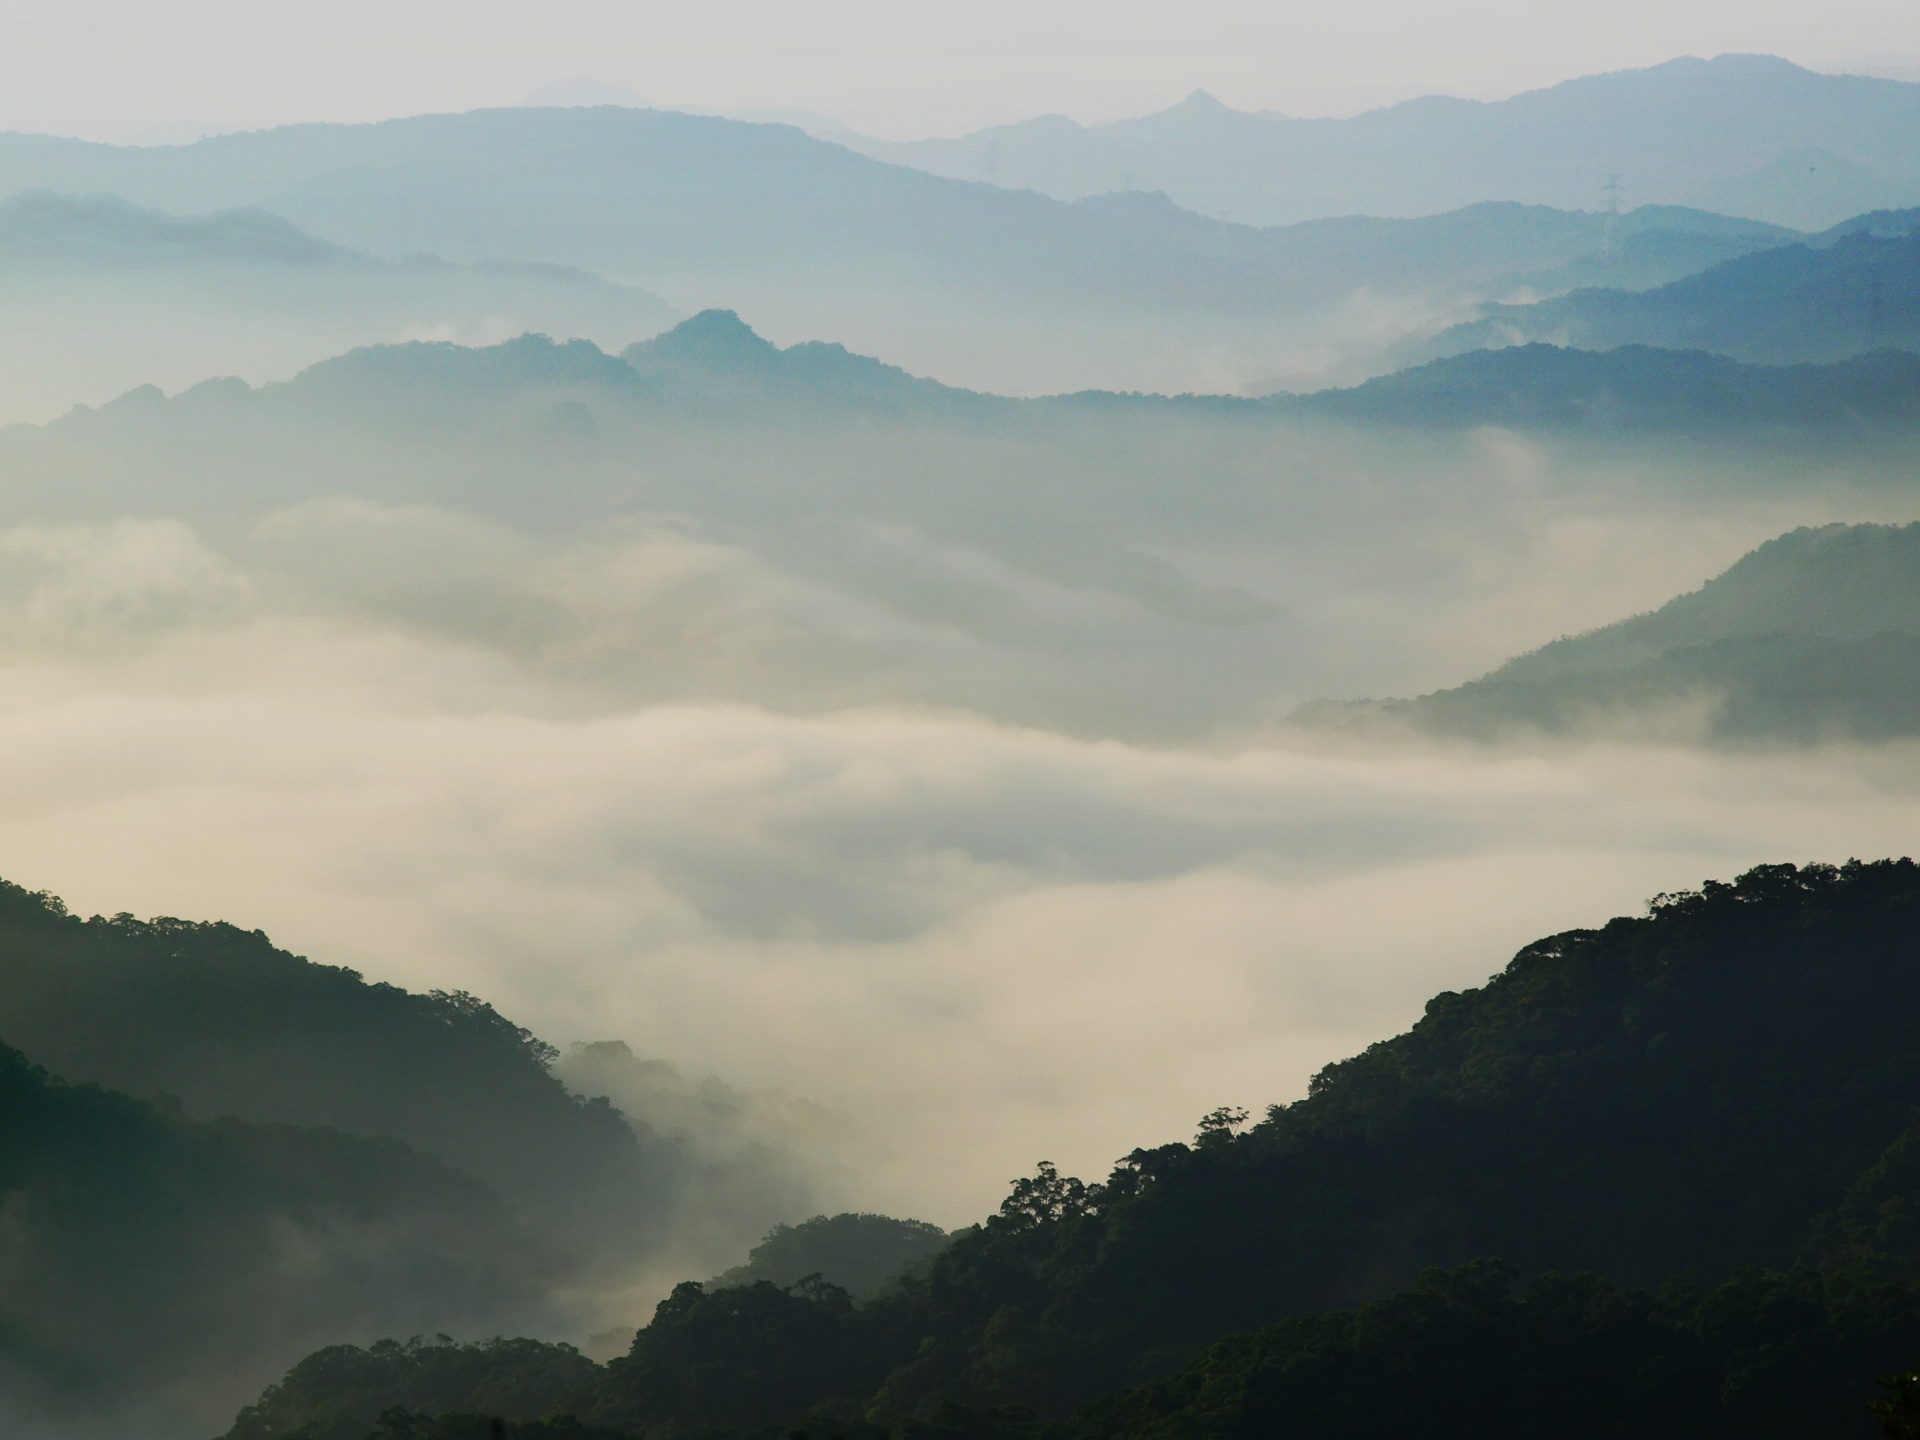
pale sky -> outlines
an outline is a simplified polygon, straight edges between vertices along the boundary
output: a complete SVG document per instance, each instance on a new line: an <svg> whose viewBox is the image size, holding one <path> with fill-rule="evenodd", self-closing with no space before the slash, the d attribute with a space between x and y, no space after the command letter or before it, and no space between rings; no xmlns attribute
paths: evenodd
<svg viewBox="0 0 1920 1440"><path fill-rule="evenodd" d="M1904 0L1615 0L1590 6L1527 0L1344 0L1189 0L1179 3L976 0L966 5L844 0L799 5L778 0L539 0L9 0L0 0L0 127L118 139L177 128L232 129L311 119L348 120L516 103L542 85L578 76L629 89L660 105L717 109L795 107L833 115L869 132L905 139L1059 110L1086 122L1148 111L1203 86L1234 106L1309 115L1344 114L1431 91L1493 99L1581 74L1651 64L1682 54L1772 52L1817 69L1845 68L1868 57L1920 57L1920 5Z"/></svg>

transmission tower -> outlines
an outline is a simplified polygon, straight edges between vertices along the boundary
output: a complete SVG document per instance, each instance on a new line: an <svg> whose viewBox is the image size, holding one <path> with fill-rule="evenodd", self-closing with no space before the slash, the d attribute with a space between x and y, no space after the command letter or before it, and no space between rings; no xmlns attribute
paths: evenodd
<svg viewBox="0 0 1920 1440"><path fill-rule="evenodd" d="M1605 199L1603 233L1600 257L1603 264L1611 265L1618 258L1618 241L1617 234L1621 195L1623 191L1619 173L1608 173L1605 178L1605 182L1601 188Z"/></svg>

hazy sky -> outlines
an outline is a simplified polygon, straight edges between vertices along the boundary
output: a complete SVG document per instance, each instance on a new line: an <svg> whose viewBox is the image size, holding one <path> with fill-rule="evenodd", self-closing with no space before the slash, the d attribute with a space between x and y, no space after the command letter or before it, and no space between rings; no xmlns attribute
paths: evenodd
<svg viewBox="0 0 1920 1440"><path fill-rule="evenodd" d="M0 126L116 140L198 127L237 128L308 119L353 120L517 102L542 84L586 76L670 106L804 108L835 115L865 130L901 137L949 132L1053 109L1088 121L1150 110L1203 86L1234 105L1304 114L1342 114L1432 90L1491 99L1584 73L1651 64L1683 53L1772 52L1819 69L1920 52L1920 9L1907 0L1625 0L1587 7L1528 0L1352 0L1340 6L1289 0L1203 0L1188 4L986 0L966 6L847 0L798 5L770 0L713 0L703 5L626 0L297 0L7 0L0 4Z"/></svg>

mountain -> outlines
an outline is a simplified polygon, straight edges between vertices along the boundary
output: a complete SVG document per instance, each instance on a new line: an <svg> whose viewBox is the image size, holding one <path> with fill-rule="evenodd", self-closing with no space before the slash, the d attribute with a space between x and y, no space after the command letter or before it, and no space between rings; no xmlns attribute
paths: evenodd
<svg viewBox="0 0 1920 1440"><path fill-rule="evenodd" d="M1669 208L1619 217L1535 205L1463 203L1418 220L1343 219L1279 231L1207 218L1153 193L1097 195L1073 203L881 163L786 126L612 106L478 111L348 126L295 126L168 147L118 147L0 134L0 191L109 192L174 214L262 209L334 244L391 258L429 253L473 264L498 261L577 267L666 296L683 309L733 308L778 335L842 334L854 347L960 384L1019 393L1081 388L1255 390L1279 377L1363 372L1376 350L1476 302L1581 279L1609 239L1655 229L1673 233L1634 249L1619 283L1657 283L1790 235L1775 227ZM614 342L604 326L554 332Z"/></svg>
<svg viewBox="0 0 1920 1440"><path fill-rule="evenodd" d="M1483 305L1479 318L1442 331L1431 343L1430 353L1455 354L1466 350L1541 341L1587 349L1608 349L1628 344L1711 351L1758 363L1829 362L1884 347L1920 350L1920 210L1863 215L1837 233L1730 259L1694 275L1634 294L1615 288L1587 288L1531 305Z"/></svg>
<svg viewBox="0 0 1920 1440"><path fill-rule="evenodd" d="M746 1264L729 1270L708 1283L715 1288L749 1286L762 1281L785 1288L816 1276L864 1300L914 1267L921 1267L948 1242L947 1233L930 1223L875 1214L847 1213L817 1216L794 1225L779 1224L749 1254Z"/></svg>
<svg viewBox="0 0 1920 1440"><path fill-rule="evenodd" d="M1625 1435L1672 1440L1815 1434L1864 1437L1901 1431L1875 1424L1876 1406L1896 1424L1914 1410L1872 1379L1910 1367L1920 1336L1912 1315L1914 1286L1851 1274L1823 1277L1805 1271L1753 1275L1706 1293L1677 1283L1656 1294L1620 1290L1589 1275L1543 1277L1524 1287L1498 1262L1478 1262L1450 1273L1430 1272L1413 1288L1354 1311L1307 1316L1222 1342L1172 1376L1095 1403L1050 1433L1068 1440L1171 1440L1175 1436L1295 1433L1358 1440L1377 1435L1436 1434L1519 1440L1542 1432L1593 1439ZM1036 1428L1003 1422L997 1429L1010 1440Z"/></svg>
<svg viewBox="0 0 1920 1440"><path fill-rule="evenodd" d="M1917 194L1910 180L1891 180L1828 149L1815 146L1789 150L1749 172L1714 180L1693 191L1688 198L1692 204L1733 214L1781 220L1808 229L1819 229L1836 216L1888 207L1911 206Z"/></svg>
<svg viewBox="0 0 1920 1440"><path fill-rule="evenodd" d="M1920 867L1906 861L1769 867L1651 901L1648 914L1537 940L1480 988L1436 996L1413 1029L1321 1072L1305 1097L1245 1129L1244 1111L1209 1114L1193 1142L1134 1152L1094 1186L1041 1165L984 1224L959 1233L926 1272L862 1306L825 1284L674 1291L632 1347L565 1402L586 1423L645 1438L696 1429L926 1439L1033 1436L1042 1415L1063 1420L1046 1435L1105 1437L1542 1433L1600 1436L1871 1435L1874 1381L1920 1353L1920 1277L1913 1215L1920 1196L1920 1056L1909 1040L1920 1013ZM345 1436L428 1373L389 1352L381 1363L347 1354L358 1416L331 1413ZM317 1360L275 1393L278 1435L326 1412ZM441 1401L449 1412L484 1412L477 1390ZM231 1440L268 1433L243 1420Z"/></svg>
<svg viewBox="0 0 1920 1440"><path fill-rule="evenodd" d="M1465 685L1411 700L1308 707L1301 720L1336 725L1369 724L1381 718L1438 734L1487 739L1518 732L1662 731L1732 742L1869 741L1920 734L1920 526L1834 525L1797 530L1761 546L1701 588L1653 611L1592 632L1555 641Z"/></svg>
<svg viewBox="0 0 1920 1440"><path fill-rule="evenodd" d="M952 139L897 142L842 138L863 153L942 175L1036 190L1065 200L1135 187L1166 191L1179 205L1210 215L1266 226L1341 214L1420 215L1496 199L1582 210L1599 202L1604 178L1617 173L1636 201L1704 206L1796 228L1819 229L1859 210L1920 201L1920 85L1860 76L1819 74L1766 55L1722 55L1581 78L1493 103L1429 96L1338 121L1235 111L1202 91L1157 114L1085 128L1057 114Z"/></svg>
<svg viewBox="0 0 1920 1440"><path fill-rule="evenodd" d="M704 311L662 335L627 348L620 357L652 398L699 407L793 403L813 407L849 404L907 410L950 410L993 398L946 386L870 357L854 354L840 344L808 341L782 349L759 336L732 311Z"/></svg>
<svg viewBox="0 0 1920 1440"><path fill-rule="evenodd" d="M179 1135L205 1135L279 1167L256 1183L241 1174L232 1184L267 1186L274 1206L294 1207L278 1263L291 1285L310 1268L322 1289L297 1334L300 1347L409 1323L408 1333L536 1324L581 1334L601 1326L658 1267L713 1267L741 1254L771 1223L804 1215L818 1203L787 1126L714 1081L703 1092L727 1113L691 1114L674 1102L671 1068L651 1097L622 1092L626 1110L568 1089L562 1078L599 1079L466 993L415 994L275 949L264 935L217 923L71 916L57 900L0 882L0 1037L65 1080L104 1087L126 1114L153 1107ZM276 1328L220 1351L237 1318L220 1311L155 1352L192 1384L217 1371L249 1389L289 1358ZM446 1225L445 1241L409 1237L389 1255L378 1226ZM0 1352L14 1311L32 1303L0 1273ZM366 1248L365 1262L334 1258L324 1218L338 1209L339 1246ZM189 1294L154 1307L163 1316L226 1300ZM348 1311L353 1265L367 1269L365 1311ZM405 1207L455 1204L473 1216L417 1216ZM477 1231L497 1255L453 1249ZM186 1204L134 1188L128 1204ZM14 1157L0 1154L0 1191L5 1185ZM481 1258L512 1273L496 1284ZM98 1286L74 1294L100 1306ZM244 1211L246 1226L278 1223Z"/></svg>
<svg viewBox="0 0 1920 1440"><path fill-rule="evenodd" d="M1476 350L1368 381L1353 388L1271 400L1276 407L1357 424L1464 428L1490 424L1525 430L1581 429L1624 433L1728 429L1755 431L1804 429L1837 437L1853 432L1907 429L1920 414L1920 355L1885 349L1827 365L1750 365L1699 350L1662 350L1634 344L1603 352L1532 343L1492 350Z"/></svg>
<svg viewBox="0 0 1920 1440"><path fill-rule="evenodd" d="M142 1096L170 1095L193 1116L335 1129L399 1140L485 1182L556 1239L570 1233L592 1252L610 1243L608 1210L620 1211L621 1229L661 1206L672 1181L672 1153L648 1157L626 1120L607 1105L579 1101L547 1072L555 1052L469 995L416 995L278 950L264 936L221 924L71 917L54 903L8 886L0 900L0 1035L61 1077Z"/></svg>
<svg viewBox="0 0 1920 1440"><path fill-rule="evenodd" d="M1316 695L1402 693L1480 671L1538 639L1520 619L1501 638L1448 626L1432 608L1429 527L1505 523L1514 494L1487 458L1488 425L1518 432L1553 504L1616 513L1617 464L1631 464L1651 495L1723 508L1757 537L1778 526L1775 496L1803 492L1805 464L1844 465L1861 493L1903 482L1919 432L1913 356L1890 352L1827 367L1767 368L1698 353L1520 348L1462 356L1347 390L1264 399L1093 393L1027 400L949 388L831 344L772 345L732 314L712 311L623 355L534 336L478 349L437 341L365 348L316 365L284 385L208 382L169 398L150 387L46 425L0 431L0 527L66 527L114 547L126 516L163 517L194 563L157 572L138 555L82 565L66 543L24 537L0 598L0 654L152 655L194 637L234 636L249 619L314 615L486 659L522 706L537 692L568 708L724 700L787 713L900 702L964 708L1008 723L1184 741L1223 724L1268 725ZM94 574L128 575L141 605L96 605Z"/></svg>
<svg viewBox="0 0 1920 1440"><path fill-rule="evenodd" d="M0 203L0 259L12 266L148 268L252 263L278 266L375 265L374 258L309 236L281 218L256 209L230 210L207 216L179 217L137 207L114 195L67 196L48 191L26 191Z"/></svg>
<svg viewBox="0 0 1920 1440"><path fill-rule="evenodd" d="M150 1102L57 1079L0 1045L0 1201L7 1219L0 1259L0 1423L11 1434L202 1433L269 1374L326 1339L424 1328L522 1326L541 1315L547 1258L483 1185L394 1141L352 1137L329 1129L189 1119L171 1099Z"/></svg>
<svg viewBox="0 0 1920 1440"><path fill-rule="evenodd" d="M240 373L257 382L286 378L311 363L358 345L418 336L493 342L527 330L595 337L614 348L662 331L680 317L657 296L571 267L499 261L458 264L421 255L392 261L323 240L257 208L185 216L140 207L111 194L76 195L33 190L0 202L0 422L47 419L81 401L101 401L143 382L181 389L211 374Z"/></svg>

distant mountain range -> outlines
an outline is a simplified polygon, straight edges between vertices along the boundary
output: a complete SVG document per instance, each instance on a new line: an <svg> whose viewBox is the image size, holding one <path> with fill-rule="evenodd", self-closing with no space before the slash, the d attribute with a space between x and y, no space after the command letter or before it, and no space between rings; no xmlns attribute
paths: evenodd
<svg viewBox="0 0 1920 1440"><path fill-rule="evenodd" d="M38 196L10 225L49 227L59 210L65 227L47 238L49 249L70 236L90 251L110 222L145 245L245 237L250 254L267 244L265 208L339 244L394 256L423 253L581 265L614 275L824 262L850 267L878 258L993 293L1101 296L1143 306L1325 304L1359 285L1403 293L1511 288L1601 250L1610 232L1606 216L1534 205L1471 204L1415 221L1347 218L1274 230L1210 220L1151 193L1101 195L1076 205L928 176L865 160L787 127L606 106L592 109L482 111L354 126L299 126L158 148L118 147L0 134L0 191L35 187L62 192L105 191L169 211L240 210L211 220L130 223L100 199L81 227L75 201ZM1671 207L1648 207L1620 217L1619 239L1654 232L1693 241L1653 268L1669 279L1738 252L1797 238L1780 227Z"/></svg>
<svg viewBox="0 0 1920 1440"><path fill-rule="evenodd" d="M1908 472L1920 439L1920 357L1890 351L1826 367L1758 367L1696 352L1578 352L1543 346L1471 353L1351 389L1261 399L1089 392L1027 400L948 387L830 343L775 346L728 312L706 312L621 354L533 335L488 348L420 341L359 349L269 386L210 380L169 397L150 386L44 426L0 430L0 526L111 526L122 516L165 516L191 527L269 604L321 611L480 651L529 683L575 685L592 705L653 703L690 696L804 710L881 702L963 706L1006 722L1184 739L1223 717L1263 724L1315 695L1380 693L1412 669L1431 685L1536 642L1524 623L1504 642L1433 635L1396 557L1421 554L1433 526L1490 524L1513 500L1493 453L1527 453L1552 504L1591 505L1626 460L1653 493L1721 498L1749 524L1757 486L1800 483L1801 456L1845 463L1865 487ZM601 586L556 587L555 573L604 565L609 532L704 579L669 603L612 573ZM50 558L0 600L0 646L34 648L60 632L24 605L65 563ZM1325 608L1356 583L1379 599L1361 629ZM224 589L205 598L209 625L232 610ZM1491 426L1524 433L1524 445L1474 433Z"/></svg>
<svg viewBox="0 0 1920 1440"><path fill-rule="evenodd" d="M1597 352L1537 343L1467 352L1349 387L1261 398L1086 391L1026 400L948 386L828 342L775 346L729 311L706 311L613 357L584 340L559 344L537 335L482 349L432 342L366 347L313 366L287 385L265 387L250 400L257 414L339 414L409 426L436 425L455 413L502 417L501 406L574 396L602 407L705 423L717 414L773 422L786 413L839 425L853 412L885 413L901 420L945 418L971 427L1073 422L1100 415L1169 413L1282 422L1313 419L1363 427L1469 429L1490 424L1521 430L1670 433L1692 430L1810 430L1829 440L1838 432L1900 432L1920 423L1920 355L1888 349L1829 365L1755 365L1708 353L1632 346ZM150 386L96 412L78 408L61 426L120 425L161 398ZM219 384L208 384L177 399L188 410L211 403Z"/></svg>
<svg viewBox="0 0 1920 1440"><path fill-rule="evenodd" d="M1160 113L1086 128L1058 114L949 139L899 143L841 136L861 152L937 174L1034 190L1064 199L1136 188L1165 191L1184 207L1224 218L1269 225L1340 214L1421 215L1492 199L1585 209L1599 206L1603 180L1615 174L1635 202L1696 205L1803 229L1821 229L1861 210L1920 203L1920 86L1864 76L1819 74L1768 56L1725 55L1581 78L1491 104L1432 95L1339 121L1234 111L1202 91Z"/></svg>
<svg viewBox="0 0 1920 1440"><path fill-rule="evenodd" d="M1587 288L1531 305L1483 305L1480 318L1447 329L1426 348L1441 354L1535 340L1597 350L1628 344L1707 350L1757 362L1830 361L1882 347L1920 348L1920 210L1870 214L1805 242L1745 254L1683 279L1636 293L1618 288Z"/></svg>
<svg viewBox="0 0 1920 1440"><path fill-rule="evenodd" d="M1589 633L1556 641L1467 684L1411 700L1309 705L1296 717L1304 723L1340 727L1403 724L1431 734L1489 740L1520 733L1648 733L1731 742L1873 741L1920 734L1920 526L1836 525L1795 531L1758 548L1703 587L1653 611Z"/></svg>
<svg viewBox="0 0 1920 1440"><path fill-rule="evenodd" d="M354 346L423 336L486 344L529 330L591 337L616 348L670 326L680 315L656 295L572 267L507 261L460 263L420 256L391 260L319 238L268 212L251 207L183 217L135 205L117 196L27 191L0 204L0 422L51 418L78 401L100 401L145 381L179 389L211 374L239 373L256 382L281 378Z"/></svg>
<svg viewBox="0 0 1920 1440"><path fill-rule="evenodd" d="M40 136L0 135L0 195L45 189L67 196L109 194L173 217L264 210L324 243L390 258L433 254L466 263L511 261L576 267L660 293L682 308L735 307L777 335L836 334L923 372L979 388L1030 394L1072 388L1259 390L1366 375L1375 353L1415 330L1430 330L1477 301L1556 293L1584 282L1655 285L1798 235L1781 227L1674 207L1641 207L1621 216L1499 201L1408 219L1339 218L1272 230L1207 218L1151 192L1094 196L1072 203L881 163L788 127L610 106L590 109L504 109L349 126L295 126L171 147L115 147ZM138 236L118 233L112 243L213 253L215 234L150 227ZM228 215L219 236L240 245L245 227ZM255 215L245 245L270 244Z"/></svg>

